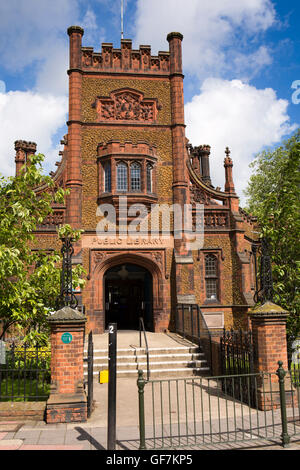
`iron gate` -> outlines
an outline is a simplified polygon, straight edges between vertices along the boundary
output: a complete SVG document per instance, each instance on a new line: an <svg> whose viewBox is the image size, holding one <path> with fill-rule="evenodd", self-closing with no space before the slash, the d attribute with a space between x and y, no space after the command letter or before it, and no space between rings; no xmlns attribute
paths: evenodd
<svg viewBox="0 0 300 470"><path fill-rule="evenodd" d="M299 438L300 432L300 397L299 390L292 386L290 373L282 368L282 362L278 361L279 367L276 373L262 373L224 376L159 379L147 381L143 376L143 371L139 371L138 386L139 412L139 429L140 433L139 444L140 449L217 449L234 445L239 447L244 443L249 443L253 446L270 445L270 441L274 443L280 443L284 446L288 445L291 438ZM251 397L249 393L251 379L254 386L254 393L258 397L255 408L251 402ZM132 445L136 446L137 442L128 440L126 449L130 449ZM249 385L246 394L243 384L245 380ZM240 400L236 398L234 392L239 389Z"/></svg>
<svg viewBox="0 0 300 470"><path fill-rule="evenodd" d="M250 396L251 405L255 407L256 403L255 386L252 374L254 373L254 351L251 331L237 331L231 330L227 331L224 329L223 335L220 340L220 356L221 372L223 376L242 375L249 374L250 380L242 378L240 384L228 379L223 381L222 389L228 394L232 394L237 400L245 401L245 397Z"/></svg>

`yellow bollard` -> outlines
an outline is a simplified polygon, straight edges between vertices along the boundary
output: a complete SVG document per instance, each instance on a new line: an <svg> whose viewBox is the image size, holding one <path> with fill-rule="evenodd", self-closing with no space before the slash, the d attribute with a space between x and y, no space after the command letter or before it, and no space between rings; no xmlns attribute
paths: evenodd
<svg viewBox="0 0 300 470"><path fill-rule="evenodd" d="M107 370L101 370L99 376L99 380L100 384L107 383L108 383L109 379L109 371Z"/></svg>

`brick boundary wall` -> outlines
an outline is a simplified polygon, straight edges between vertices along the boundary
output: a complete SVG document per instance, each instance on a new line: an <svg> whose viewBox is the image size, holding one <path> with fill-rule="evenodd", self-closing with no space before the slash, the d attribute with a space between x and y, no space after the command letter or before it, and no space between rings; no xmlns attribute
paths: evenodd
<svg viewBox="0 0 300 470"><path fill-rule="evenodd" d="M18 420L31 421L42 421L45 419L46 403L45 401L43 402L4 402L0 403L0 421L9 421L13 420L20 421Z"/></svg>

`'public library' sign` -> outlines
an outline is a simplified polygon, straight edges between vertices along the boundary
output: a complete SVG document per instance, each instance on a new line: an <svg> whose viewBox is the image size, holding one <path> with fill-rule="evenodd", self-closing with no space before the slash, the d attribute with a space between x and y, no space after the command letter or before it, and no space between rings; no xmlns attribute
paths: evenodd
<svg viewBox="0 0 300 470"><path fill-rule="evenodd" d="M150 237L136 237L132 238L128 237L108 237L82 236L82 248L96 248L100 247L105 248L124 248L133 249L156 248L169 248L173 247L173 237L162 237L158 238Z"/></svg>

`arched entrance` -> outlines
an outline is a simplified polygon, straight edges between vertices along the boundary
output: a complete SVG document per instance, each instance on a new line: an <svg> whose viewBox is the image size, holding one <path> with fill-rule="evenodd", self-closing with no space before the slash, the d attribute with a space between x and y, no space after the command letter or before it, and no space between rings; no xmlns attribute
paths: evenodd
<svg viewBox="0 0 300 470"><path fill-rule="evenodd" d="M143 317L146 330L153 331L153 281L151 273L145 268L136 264L126 263L122 263L107 270L104 276L105 310L105 329L109 323L114 322L118 324L118 329L125 329L127 330L138 329L139 325L139 317Z"/></svg>

